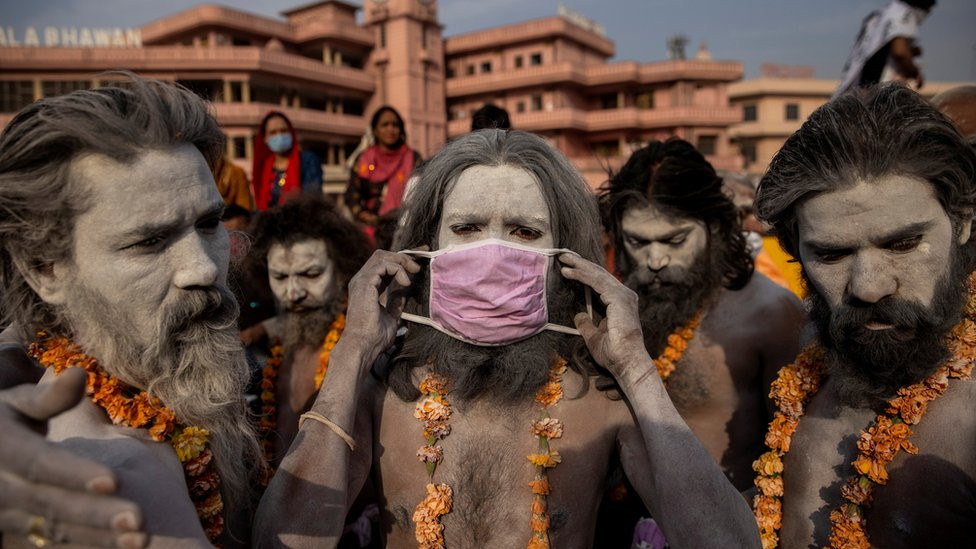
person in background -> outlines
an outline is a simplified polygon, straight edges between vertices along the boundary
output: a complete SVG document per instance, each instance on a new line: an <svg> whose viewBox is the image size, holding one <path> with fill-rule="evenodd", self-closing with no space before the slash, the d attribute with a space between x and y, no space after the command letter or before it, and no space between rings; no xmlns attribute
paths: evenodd
<svg viewBox="0 0 976 549"><path fill-rule="evenodd" d="M224 155L218 160L214 170L214 178L219 192L225 203L229 207L233 205L247 212L255 211L254 197L245 171Z"/></svg>
<svg viewBox="0 0 976 549"><path fill-rule="evenodd" d="M389 106L382 106L373 115L370 126L375 142L359 155L354 162L345 196L345 203L356 220L366 225L370 234L377 224L379 217L400 207L403 201L408 179L414 167L420 163L422 157L407 145L403 119L397 111Z"/></svg>
<svg viewBox="0 0 976 549"><path fill-rule="evenodd" d="M487 128L494 129L511 129L511 123L507 110L489 103L487 103L475 112L472 117L472 123L471 130L474 131Z"/></svg>
<svg viewBox="0 0 976 549"><path fill-rule="evenodd" d="M272 111L263 118L254 146L254 156L252 173L254 194L257 210L262 211L277 204L285 202L289 196L304 192L321 192L323 177L320 159L313 152L301 150L298 144L297 135L289 119L282 112Z"/></svg>
<svg viewBox="0 0 976 549"><path fill-rule="evenodd" d="M964 136L972 143L976 143L976 85L965 85L952 88L931 98L931 104L946 116L950 118Z"/></svg>
<svg viewBox="0 0 976 549"><path fill-rule="evenodd" d="M833 98L860 87L870 86L888 80L913 81L918 89L924 84L923 74L913 58L921 56L922 51L916 42L920 26L935 4L936 0L892 0L882 9L873 11L864 20L843 72L840 85L834 93ZM885 67L890 67L894 74L889 76L885 74Z"/></svg>

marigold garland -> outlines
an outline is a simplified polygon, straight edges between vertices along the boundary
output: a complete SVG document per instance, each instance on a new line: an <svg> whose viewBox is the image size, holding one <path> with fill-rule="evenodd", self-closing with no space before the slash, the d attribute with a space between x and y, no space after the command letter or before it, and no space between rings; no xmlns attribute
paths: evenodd
<svg viewBox="0 0 976 549"><path fill-rule="evenodd" d="M224 528L222 498L220 492L220 477L214 467L212 451L208 448L209 432L203 428L185 425L178 421L174 413L144 391L136 389L105 373L94 358L84 354L78 346L65 337L51 337L41 330L29 348L29 354L42 365L59 375L69 367L81 367L87 372L86 395L107 413L113 424L146 429L154 441L170 443L182 465L189 496L194 505L204 531L211 543L216 543Z"/></svg>
<svg viewBox="0 0 976 549"><path fill-rule="evenodd" d="M653 361L663 382L674 372L676 363L680 361L689 343L693 338L702 316L699 310L683 328L678 329L667 337L667 346L658 358Z"/></svg>
<svg viewBox="0 0 976 549"><path fill-rule="evenodd" d="M970 292L964 317L946 337L952 356L934 373L918 383L899 389L895 397L889 400L885 414L878 415L872 424L861 432L857 442L858 456L852 463L856 474L843 485L841 493L846 502L830 513L831 533L829 540L831 548L869 549L864 510L871 505L875 486L887 484L888 477L887 466L901 450L915 455L919 449L907 439L913 434L909 426L920 422L930 402L942 395L948 389L948 379L970 379L976 357L976 274L970 278ZM753 464L758 492L753 501L753 508L760 531L763 549L773 549L779 545L778 533L782 525L783 468L782 457L790 450L790 442L806 406L819 389L823 380L822 366L826 352L818 345L811 345L800 354L794 363L781 369L769 395L778 407L764 441L771 451L762 454Z"/></svg>
<svg viewBox="0 0 976 549"><path fill-rule="evenodd" d="M443 448L436 443L451 433L451 426L447 423L453 411L447 397L448 393L446 380L434 373L428 373L419 386L422 396L415 406L414 416L423 422L423 436L426 444L417 451L417 457L426 467L429 481L426 487L426 496L416 508L412 518L416 524L415 535L419 549L445 549L444 527L439 518L450 511L453 503L453 492L448 484L435 484L433 478L438 464L443 461ZM552 365L547 383L536 392L535 399L540 405L540 418L532 423L531 432L539 441L539 453L528 454L527 458L536 468L535 478L528 483L533 495L530 524L533 533L528 543L528 549L546 549L550 547L547 496L552 492L547 471L561 462L560 454L550 448L550 441L563 435L563 424L549 415L548 408L556 404L563 398L562 377L566 370L566 361L558 356Z"/></svg>
<svg viewBox="0 0 976 549"><path fill-rule="evenodd" d="M274 441L272 436L277 426L277 380L280 368L283 363L284 349L282 344L276 340L271 347L271 355L262 371L261 392L262 411L259 420L259 430L261 434L261 442L266 460L270 464L274 451ZM345 326L345 314L341 312L331 324L323 342L318 364L314 378L316 391L320 389L329 364L331 353L340 338Z"/></svg>
<svg viewBox="0 0 976 549"><path fill-rule="evenodd" d="M540 405L540 418L532 424L531 433L538 438L540 452L527 455L528 461L536 467L535 479L529 483L533 495L530 524L532 532L527 549L548 549L550 545L549 530L550 522L547 497L550 493L551 487L548 476L548 470L557 466L561 461L561 455L550 447L551 440L563 436L563 424L557 419L550 416L549 409L563 398L562 377L566 370L566 361L558 356L551 368L548 381L536 394L535 399Z"/></svg>

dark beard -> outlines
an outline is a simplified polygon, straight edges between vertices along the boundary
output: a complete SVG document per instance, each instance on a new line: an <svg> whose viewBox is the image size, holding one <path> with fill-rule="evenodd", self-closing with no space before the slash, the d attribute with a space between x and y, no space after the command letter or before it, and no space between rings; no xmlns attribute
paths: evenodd
<svg viewBox="0 0 976 549"><path fill-rule="evenodd" d="M933 373L950 354L944 337L960 320L964 306L968 275L958 253L954 253L948 273L937 284L931 305L928 309L918 303L889 296L874 304L844 304L832 311L823 296L807 281L810 316L817 329L820 340L827 352L826 372L835 379L840 400L851 406L877 406L895 395L900 388L920 381ZM873 331L866 328L865 323L872 320L896 326L889 330Z"/></svg>
<svg viewBox="0 0 976 549"><path fill-rule="evenodd" d="M552 362L557 354L567 359L573 354L575 345L582 343L580 338L547 330L519 342L497 346L479 346L463 342L428 326L411 323L402 348L390 369L388 379L392 389L404 400L416 399L415 383L411 377L412 370L429 364L430 370L448 379L452 400L461 404L481 399L493 404L508 405L528 399L547 381ZM547 295L550 322L573 327L572 317L583 309L576 304L582 303L582 291L572 288L556 273L550 275ZM421 288L420 302L426 303L427 281L414 281L413 286Z"/></svg>
<svg viewBox="0 0 976 549"><path fill-rule="evenodd" d="M283 343L284 349L289 353L298 348L309 346L320 346L328 332L331 324L341 311L342 303L336 299L332 304L321 308L298 312L285 311Z"/></svg>
<svg viewBox="0 0 976 549"><path fill-rule="evenodd" d="M630 272L624 284L638 293L641 325L646 349L652 357L657 357L664 351L669 335L679 327L687 324L691 319L711 298L719 286L720 277L714 271L709 260L710 252L707 250L698 255L690 269L682 269L670 273L660 286L655 287L649 283L639 283L634 272Z"/></svg>

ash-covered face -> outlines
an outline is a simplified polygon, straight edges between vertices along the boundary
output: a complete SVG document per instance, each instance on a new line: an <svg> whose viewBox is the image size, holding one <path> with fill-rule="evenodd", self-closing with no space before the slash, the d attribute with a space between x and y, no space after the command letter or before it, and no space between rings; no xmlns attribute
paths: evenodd
<svg viewBox="0 0 976 549"><path fill-rule="evenodd" d="M281 310L296 313L302 313L329 306L336 297L338 285L335 279L335 264L329 255L326 243L321 239L298 241L290 245L272 244L268 252L268 270L270 286Z"/></svg>
<svg viewBox="0 0 976 549"><path fill-rule="evenodd" d="M899 387L919 381L935 369L948 353L942 338L960 318L966 277L961 246L969 240L970 220L965 220L956 229L927 182L903 176L887 176L810 198L798 207L799 253L810 288L811 317L831 357L827 370L840 379L841 395L847 401L863 404L890 397Z"/></svg>
<svg viewBox="0 0 976 549"><path fill-rule="evenodd" d="M438 234L438 247L445 247L452 244L464 244L484 239L493 238L539 248L552 248L554 244L548 207L538 183L532 174L523 169L508 165L498 166L474 166L463 171L445 199Z"/></svg>
<svg viewBox="0 0 976 549"><path fill-rule="evenodd" d="M628 274L629 286L646 285L657 288L684 281L708 248L708 232L705 224L700 220L688 217L679 217L667 214L652 205L634 207L625 211L621 219L624 249L632 262L632 270Z"/></svg>

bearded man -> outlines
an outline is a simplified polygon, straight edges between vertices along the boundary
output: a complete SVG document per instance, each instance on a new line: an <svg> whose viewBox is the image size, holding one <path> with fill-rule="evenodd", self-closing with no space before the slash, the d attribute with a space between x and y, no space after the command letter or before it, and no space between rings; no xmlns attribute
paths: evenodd
<svg viewBox="0 0 976 549"><path fill-rule="evenodd" d="M618 460L675 545L702 547L757 546L755 526L743 514L744 502L675 411L644 349L634 294L600 267L600 225L595 199L567 160L540 138L527 133L485 130L458 137L425 165L410 196L396 246L404 252L377 251L350 282L347 328L334 350L324 385L263 499L255 523L258 545L319 546L337 539L347 507L369 476L379 490L388 547L457 547L587 547L592 545L596 513L608 473ZM376 360L394 341L400 315L411 322L395 360L386 364ZM586 290L599 297L598 320L582 312ZM614 386L615 400L596 387ZM584 338L567 334L573 321Z"/></svg>
<svg viewBox="0 0 976 549"><path fill-rule="evenodd" d="M17 114L0 136L0 256L4 312L31 340L31 355L47 369L40 383L52 382L65 367L87 369L88 398L48 423L47 437L76 456L51 455L23 429L3 432L15 444L41 452L36 465L24 467L23 455L5 452L5 467L24 473L25 480L5 474L0 518L4 531L28 534L26 541L38 548L52 542L104 544L114 541L145 543L145 536L123 537L118 531L144 529L151 547L180 547L240 544L247 540L256 475L262 465L260 451L244 409L243 393L248 371L236 329L237 305L227 288L228 234L219 221L224 207L210 170L224 149L224 137L203 101L181 87L132 77L119 85L40 100ZM133 507L75 493L64 495L43 483L71 487L81 473L95 475L86 486L90 491L112 492L138 505L141 515ZM45 420L53 410L34 405L44 398L12 398L9 391L3 399L33 418ZM42 478L55 461L63 467L78 466L79 470ZM78 455L113 469L114 475L78 459ZM116 532L92 532L91 526L110 525ZM7 535L6 544L25 543L24 537ZM63 394L65 381L51 390ZM71 406L63 399L54 408ZM66 382L77 387L77 376Z"/></svg>
<svg viewBox="0 0 976 549"><path fill-rule="evenodd" d="M850 547L973 547L976 541L972 526L976 520L976 385L969 379L976 354L976 298L970 277L974 267L971 227L976 197L976 156L952 123L909 89L889 85L834 100L818 109L775 156L757 192L758 216L772 226L787 251L800 260L808 284L811 315L817 329L817 342L780 373L771 393L779 407L766 439L770 450L757 461L755 509L765 545Z"/></svg>
<svg viewBox="0 0 976 549"><path fill-rule="evenodd" d="M701 154L687 141L672 139L665 142L656 141L637 151L610 181L601 198L607 226L615 248L615 262L626 286L637 292L645 344L679 413L735 486L742 491L752 485L751 464L762 451L762 441L768 419L766 398L771 380L779 368L793 360L798 351L800 331L805 320L799 300L755 270L740 224L738 208L724 192L722 180Z"/></svg>
<svg viewBox="0 0 976 549"><path fill-rule="evenodd" d="M319 197L304 196L267 210L259 215L253 227L254 244L248 256L256 278L267 278L280 314L247 331L241 339L252 340L257 333L268 342L269 360L262 372L260 392L260 422L266 454L271 465L277 465L297 431L299 416L310 407L312 398L320 387L329 363L329 356L345 325L346 284L368 258L370 247L362 232L338 213L334 206Z"/></svg>

